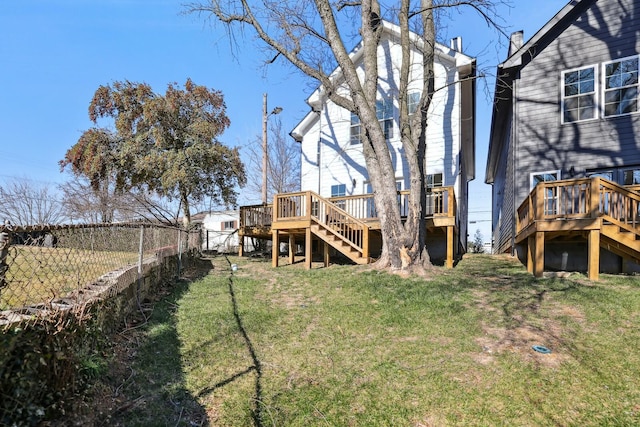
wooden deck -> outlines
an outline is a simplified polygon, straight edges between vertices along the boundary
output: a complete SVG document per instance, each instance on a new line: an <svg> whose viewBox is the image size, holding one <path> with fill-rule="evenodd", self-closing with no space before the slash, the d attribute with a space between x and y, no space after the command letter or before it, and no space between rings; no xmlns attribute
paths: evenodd
<svg viewBox="0 0 640 427"><path fill-rule="evenodd" d="M527 269L538 277L542 276L544 269L544 260L545 240L561 236L586 235L588 243L588 275L591 280L597 280L599 275L600 249L602 247L617 255L635 262L640 262L640 186L625 187L598 177L591 178L556 181L539 183L520 206L517 213L516 230L516 243L525 243L527 250Z"/></svg>
<svg viewBox="0 0 640 427"><path fill-rule="evenodd" d="M240 255L243 256L243 245L245 236L272 240L273 248L277 248L283 239L288 239L290 263L294 261L294 248L297 242L304 245L306 267L311 268L312 252L312 240L316 239L323 243L322 253L325 265L329 264L329 247L333 248L357 264L366 264L373 261L372 252L373 242L380 242L380 224L372 194L324 199L312 191L294 193L276 194L273 205L244 206L240 208ZM456 250L455 239L458 229L456 221L457 207L453 187L438 187L427 193L427 209L425 220L429 229L440 229L444 232L447 247L446 266L452 269ZM398 195L398 206L402 217L406 216L408 191L400 191ZM277 268L279 259L279 250L272 250L272 265Z"/></svg>

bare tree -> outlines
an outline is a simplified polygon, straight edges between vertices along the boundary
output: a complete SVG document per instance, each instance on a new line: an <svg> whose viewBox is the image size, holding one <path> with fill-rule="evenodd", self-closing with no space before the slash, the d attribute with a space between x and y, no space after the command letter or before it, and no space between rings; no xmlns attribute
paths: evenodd
<svg viewBox="0 0 640 427"><path fill-rule="evenodd" d="M271 123L268 149L267 188L268 200L272 199L275 194L299 191L300 186L300 168L301 164L300 151L300 145L288 136L283 129L281 120L277 118ZM261 193L262 177L261 171L262 165L262 151L260 137L256 137L255 142L249 145L248 177L247 190L258 197Z"/></svg>
<svg viewBox="0 0 640 427"><path fill-rule="evenodd" d="M425 167L427 113L436 89L434 81L434 61L436 41L435 19L437 11L455 7L469 7L476 11L491 25L495 25L496 7L503 0L423 0L416 2L405 0L384 9L377 0L336 1L320 0L309 1L285 0L278 2L256 3L245 0L210 0L205 4L191 5L189 11L210 14L214 19L224 24L232 38L235 31L248 29L254 32L271 53L271 58L284 58L296 68L319 83L324 93L332 102L358 116L360 120L363 150L368 174L374 190L374 198L381 225L383 241L382 255L377 263L379 267L400 267L408 257L411 265L429 265L430 261L425 245L426 227L424 216L426 202ZM409 168L411 193L408 202L409 213L404 223L398 210L394 167L383 129L376 114L376 103L379 82L378 55L383 32L383 19L396 22L399 27L402 54L398 88L399 122L402 144ZM417 114L409 114L408 93L411 78L411 55L416 48L422 53L422 91ZM361 41L360 46L363 77L344 43L350 38L345 24L350 22L357 27ZM332 73L336 65L340 72L338 78Z"/></svg>
<svg viewBox="0 0 640 427"><path fill-rule="evenodd" d="M65 218L62 203L56 199L56 196L49 186L44 184L36 184L25 178L23 179L15 179L0 187L0 216L4 220L9 220L13 225L60 224Z"/></svg>
<svg viewBox="0 0 640 427"><path fill-rule="evenodd" d="M117 195L106 185L102 185L94 189L88 179L80 176L73 176L70 180L60 185L60 189L63 195L62 201L66 216L73 222L98 223L110 223L114 221L117 203Z"/></svg>
<svg viewBox="0 0 640 427"><path fill-rule="evenodd" d="M73 176L71 180L59 186L64 196L62 202L66 218L84 223L108 223L122 221L136 221L143 220L170 225L178 225L180 206L176 203L171 203L167 199L152 195L142 190L133 189L127 192L117 191L113 185L107 186L101 185L97 188L93 187L87 178L81 176Z"/></svg>

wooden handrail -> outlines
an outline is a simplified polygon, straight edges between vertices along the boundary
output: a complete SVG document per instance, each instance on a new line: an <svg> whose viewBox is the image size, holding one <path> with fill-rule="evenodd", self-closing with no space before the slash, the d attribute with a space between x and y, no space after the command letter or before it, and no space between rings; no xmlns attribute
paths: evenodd
<svg viewBox="0 0 640 427"><path fill-rule="evenodd" d="M604 179L600 179L598 205L599 213L608 221L637 234L637 230L640 223L640 194L628 188L609 181Z"/></svg>
<svg viewBox="0 0 640 427"><path fill-rule="evenodd" d="M352 216L347 212L339 207L336 203L324 199L315 193L309 191L309 198L311 206L311 217L324 228L337 236L357 250L364 256L367 247L365 239L368 239L369 227L366 223Z"/></svg>
<svg viewBox="0 0 640 427"><path fill-rule="evenodd" d="M428 218L436 216L455 217L457 210L457 203L453 186L448 186L444 187L436 187L430 188L427 192L427 203L425 217ZM373 194L362 194L364 195L344 196L328 198L328 200L337 205L352 216L361 219L377 219L378 217ZM398 202L398 206L400 210L401 216L407 216L408 212L408 197L411 190L402 190L397 192Z"/></svg>
<svg viewBox="0 0 640 427"><path fill-rule="evenodd" d="M272 205L268 204L269 205L262 205L240 206L240 228L249 227L268 227L271 225L273 216L272 209Z"/></svg>
<svg viewBox="0 0 640 427"><path fill-rule="evenodd" d="M313 192L278 193L274 198L274 204L244 206L240 207L240 227L268 227L275 221L308 218L312 208L307 196ZM431 188L427 193L427 203L425 217L456 217L457 205L453 186ZM360 220L369 219L378 219L373 194L358 195L327 198L332 203L352 217ZM408 204L409 190L398 191L398 206L401 212L401 216L408 216Z"/></svg>
<svg viewBox="0 0 640 427"><path fill-rule="evenodd" d="M613 223L628 227L631 231L640 224L640 195L632 188L624 187L599 177L541 182L533 189L519 207L516 222L516 232L518 233L534 222L540 220L593 218L602 217Z"/></svg>

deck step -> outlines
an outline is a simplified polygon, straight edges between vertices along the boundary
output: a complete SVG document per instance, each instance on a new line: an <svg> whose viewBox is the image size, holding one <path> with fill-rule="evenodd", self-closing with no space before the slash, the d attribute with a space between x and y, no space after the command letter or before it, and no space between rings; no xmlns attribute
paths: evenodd
<svg viewBox="0 0 640 427"><path fill-rule="evenodd" d="M357 264L366 264L369 262L368 258L363 257L361 253L350 244L333 233L327 230L319 224L313 224L311 227L311 231L319 238L330 245L334 248Z"/></svg>
<svg viewBox="0 0 640 427"><path fill-rule="evenodd" d="M635 233L622 229L615 225L610 225L608 224L603 226L601 230L602 234L601 241L601 246L610 251L625 258L630 258L636 261L640 261L640 242L639 238L640 232Z"/></svg>

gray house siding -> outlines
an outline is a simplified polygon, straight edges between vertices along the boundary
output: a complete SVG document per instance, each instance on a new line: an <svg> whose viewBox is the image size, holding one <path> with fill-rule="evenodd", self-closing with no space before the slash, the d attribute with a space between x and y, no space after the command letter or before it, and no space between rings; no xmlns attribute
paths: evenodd
<svg viewBox="0 0 640 427"><path fill-rule="evenodd" d="M561 124L561 77L563 71L594 65L601 72L603 63L637 54L640 50L640 40L635 32L619 27L628 11L639 7L630 1L599 1L583 13L536 56L521 69L515 96L517 107L516 139L517 143L517 199L519 204L530 191L530 173L560 169L562 178L570 178L569 171L574 167L574 177L585 176L586 170L640 164L640 147L636 135L640 130L640 116L636 114L606 118L598 118L583 122ZM598 73L598 80L602 81L602 73ZM601 92L596 94L602 99Z"/></svg>
<svg viewBox="0 0 640 427"><path fill-rule="evenodd" d="M640 2L631 0L585 0L567 5L558 21L552 20L533 40L525 45L526 51L520 50L503 64L502 73L509 73L506 83L512 92L511 102L515 106L511 112L494 110L494 116L501 115L499 120L494 119L502 128L492 127L492 138L488 162L494 169L487 171L487 182L493 185L493 213L494 247L501 253L510 247L513 230L514 212L531 191L531 173L547 171L560 171L560 179L585 177L592 170L640 165L640 113L605 118L601 110L594 119L570 123L562 123L562 72L593 65L596 71L596 97L598 106L602 105L605 63L635 55L640 52ZM503 124L510 125L513 117L512 129L505 130ZM512 153L515 149L515 164Z"/></svg>

